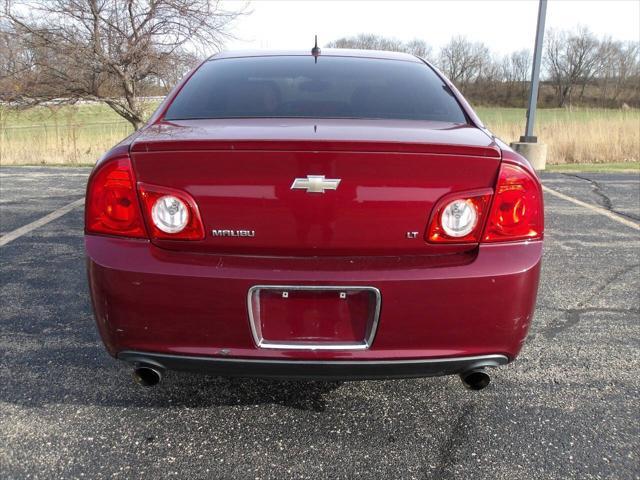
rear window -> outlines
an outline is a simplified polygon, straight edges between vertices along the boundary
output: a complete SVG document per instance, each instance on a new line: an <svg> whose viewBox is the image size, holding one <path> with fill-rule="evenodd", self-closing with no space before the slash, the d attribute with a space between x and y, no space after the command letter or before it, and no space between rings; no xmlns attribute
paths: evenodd
<svg viewBox="0 0 640 480"><path fill-rule="evenodd" d="M458 123L466 123L466 118L460 106L434 71L425 64L405 61L349 57L320 56L317 61L311 56L268 56L211 60L200 67L175 98L164 117L168 120L234 118L328 118L393 119L428 120Z"/></svg>

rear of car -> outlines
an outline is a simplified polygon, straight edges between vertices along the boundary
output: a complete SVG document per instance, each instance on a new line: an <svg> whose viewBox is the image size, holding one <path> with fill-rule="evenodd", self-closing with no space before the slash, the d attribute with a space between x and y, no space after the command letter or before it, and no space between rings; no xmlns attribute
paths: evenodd
<svg viewBox="0 0 640 480"><path fill-rule="evenodd" d="M454 87L426 63L411 56L337 51L326 54L220 55L206 61L166 99L147 127L110 151L97 165L89 180L86 208L86 244L91 295L100 334L110 354L136 365L140 374L175 368L223 375L357 379L472 373L513 360L520 350L533 315L539 275L543 232L542 196L539 182L527 162L488 133ZM144 383L153 383L155 377L137 376Z"/></svg>

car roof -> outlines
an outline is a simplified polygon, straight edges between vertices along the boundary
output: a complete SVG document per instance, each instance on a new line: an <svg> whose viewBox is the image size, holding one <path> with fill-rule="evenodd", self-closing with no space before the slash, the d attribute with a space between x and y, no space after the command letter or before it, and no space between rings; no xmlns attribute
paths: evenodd
<svg viewBox="0 0 640 480"><path fill-rule="evenodd" d="M387 51L371 50L349 49L323 48L318 58L325 56L342 57L354 57L408 61L422 64L422 60L415 56L407 53ZM215 60L229 58L260 57L275 56L312 56L311 49L307 50L251 50L229 51L221 52L212 56L207 60Z"/></svg>

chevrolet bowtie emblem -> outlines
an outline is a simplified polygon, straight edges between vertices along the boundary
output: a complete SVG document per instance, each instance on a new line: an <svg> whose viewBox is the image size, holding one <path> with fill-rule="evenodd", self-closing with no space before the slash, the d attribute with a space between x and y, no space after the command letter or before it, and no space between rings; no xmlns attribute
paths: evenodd
<svg viewBox="0 0 640 480"><path fill-rule="evenodd" d="M291 189L305 189L309 193L323 193L327 190L336 190L342 179L326 179L324 175L307 175L307 178L295 178L291 186Z"/></svg>

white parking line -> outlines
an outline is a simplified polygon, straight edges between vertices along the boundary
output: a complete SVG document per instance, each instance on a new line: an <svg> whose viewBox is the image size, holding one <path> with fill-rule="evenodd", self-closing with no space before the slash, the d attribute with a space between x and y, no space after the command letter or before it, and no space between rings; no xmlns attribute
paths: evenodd
<svg viewBox="0 0 640 480"><path fill-rule="evenodd" d="M5 245L14 240L64 215L72 210L76 207L84 203L84 198L81 198L58 209L33 222L12 231L0 237L0 247ZM542 187L545 192L567 201L583 207L632 228L636 230L640 230L640 224L634 222L600 207L587 203L559 192L543 185Z"/></svg>
<svg viewBox="0 0 640 480"><path fill-rule="evenodd" d="M60 208L37 220L12 231L0 237L0 247L5 245L14 240L64 215L72 210L76 207L82 205L84 202L84 198L81 198Z"/></svg>
<svg viewBox="0 0 640 480"><path fill-rule="evenodd" d="M636 230L640 230L640 226L639 224L603 208L590 204L569 196L552 189L543 185L542 187L545 192L567 201L583 207L632 228Z"/></svg>
<svg viewBox="0 0 640 480"><path fill-rule="evenodd" d="M30 180L36 178L61 177L88 177L90 172L84 173L74 173L60 172L58 173L29 173L28 175L21 173L0 173L0 178L5 178L16 177L21 178L24 180Z"/></svg>

